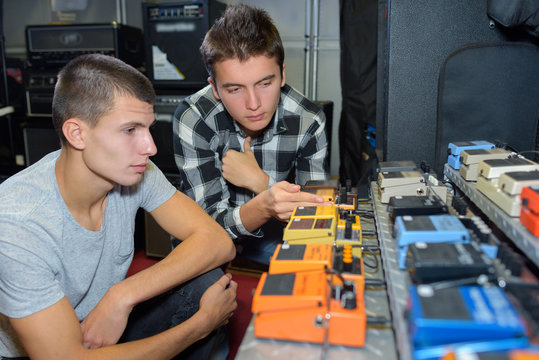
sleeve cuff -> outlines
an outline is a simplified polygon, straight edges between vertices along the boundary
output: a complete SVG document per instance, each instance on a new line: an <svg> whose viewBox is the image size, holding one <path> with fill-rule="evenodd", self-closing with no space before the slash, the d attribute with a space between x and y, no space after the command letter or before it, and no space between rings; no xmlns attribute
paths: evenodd
<svg viewBox="0 0 539 360"><path fill-rule="evenodd" d="M268 175L269 179L268 181L268 185L266 190L269 190L272 186L276 184L276 182L274 178Z"/></svg>
<svg viewBox="0 0 539 360"><path fill-rule="evenodd" d="M253 236L258 238L262 238L264 234L261 228L257 229L256 231L252 233L248 231L247 230L244 226L241 220L240 213L240 207L238 207L233 210L233 218L236 225L237 229L241 235L249 236ZM270 180L271 182L271 177Z"/></svg>

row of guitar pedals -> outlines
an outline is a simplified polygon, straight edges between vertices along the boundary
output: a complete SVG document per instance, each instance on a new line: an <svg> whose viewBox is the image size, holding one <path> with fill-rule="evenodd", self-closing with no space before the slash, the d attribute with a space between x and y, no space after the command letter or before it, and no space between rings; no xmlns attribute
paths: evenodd
<svg viewBox="0 0 539 360"><path fill-rule="evenodd" d="M465 349L479 352L502 351L508 356L539 356L533 345L537 339L539 319L539 287L519 281L518 275L521 268L513 265L517 262L512 250L495 243L495 237L478 217L465 217L448 214L448 208L435 193L427 195L391 196L388 207L394 230L393 241L397 242L400 270L409 272L412 285L408 289L408 305L406 314L395 314L391 316L407 316L408 335L415 359L428 359L453 358ZM277 248L271 260L268 272L262 275L253 299L255 333L256 337L360 347L365 347L367 326L391 325L391 319L368 317L365 311L365 291L385 286L384 281L373 281L365 277L365 256L379 252L379 247L365 244L362 237L361 220L370 214L357 206L362 201L351 191L335 185L317 183L307 185L304 190L315 191L335 203L330 207L297 207L284 232L284 243ZM419 201L422 205L410 204ZM431 213L422 214L425 209Z"/></svg>
<svg viewBox="0 0 539 360"><path fill-rule="evenodd" d="M489 227L468 209L457 211L446 203L447 198L434 189L441 184L428 173L420 173L412 161L382 163L377 181L379 197L390 188L393 195L386 200L389 217L393 223L393 239L396 243L399 268L410 273L412 285L410 289L407 313L410 340L414 359L438 359L453 351L461 353L481 353L481 359L488 359L490 355L509 359L518 348L520 356L538 357L539 319L539 289L537 276L524 265L525 261L505 243L498 240ZM499 175L511 170L535 170L517 167L534 163L514 155L503 159L480 161L475 170L478 176L491 178L500 177L499 190L520 198L519 189L525 188L517 176L506 178ZM467 146L483 146L469 142L450 143L448 164L453 168L457 167L456 156L461 161L461 175L471 169L465 165L472 163L471 159L501 151L492 149L461 149ZM414 192L410 189L417 188L417 184L421 184L424 191ZM455 195L453 201L460 202L461 198ZM457 149L462 150L457 156Z"/></svg>
<svg viewBox="0 0 539 360"><path fill-rule="evenodd" d="M492 143L481 140L450 143L448 147L448 165L459 172L464 180L475 183L476 189L484 195L510 217L517 217L533 236L539 236L539 205L535 205L539 196L539 164L516 153L502 148L498 148ZM424 195L430 193L437 193L441 198L445 198L446 188L432 177L425 177L411 161L403 161L399 166L400 171L387 171L387 167L379 173L378 178L380 196L383 203L387 203L392 196L405 195Z"/></svg>

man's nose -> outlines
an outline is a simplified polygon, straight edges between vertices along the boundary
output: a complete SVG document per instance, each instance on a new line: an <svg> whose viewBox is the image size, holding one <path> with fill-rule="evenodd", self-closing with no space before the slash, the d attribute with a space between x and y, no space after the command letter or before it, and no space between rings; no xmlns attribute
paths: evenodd
<svg viewBox="0 0 539 360"><path fill-rule="evenodd" d="M256 110L260 107L260 100L256 90L252 89L254 90L249 90L247 94L247 103L246 105L247 109L255 111Z"/></svg>
<svg viewBox="0 0 539 360"><path fill-rule="evenodd" d="M150 132L148 130L143 140L143 146L144 154L147 154L148 156L152 156L156 154L157 152L157 148L155 144L152 136Z"/></svg>

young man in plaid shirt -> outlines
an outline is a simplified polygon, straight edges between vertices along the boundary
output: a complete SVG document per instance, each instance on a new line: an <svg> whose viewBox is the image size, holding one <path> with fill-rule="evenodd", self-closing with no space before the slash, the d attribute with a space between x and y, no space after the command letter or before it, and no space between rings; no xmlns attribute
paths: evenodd
<svg viewBox="0 0 539 360"><path fill-rule="evenodd" d="M244 257L267 264L278 243L282 241L283 228L295 207L302 205L325 205L322 197L299 190L309 180L328 179L327 146L324 113L319 107L285 83L284 49L278 32L267 12L242 4L228 7L223 16L208 31L201 47L203 60L209 73L208 86L185 99L176 110L173 127L175 157L182 181L181 190L192 198L226 229L238 246L238 252Z"/></svg>

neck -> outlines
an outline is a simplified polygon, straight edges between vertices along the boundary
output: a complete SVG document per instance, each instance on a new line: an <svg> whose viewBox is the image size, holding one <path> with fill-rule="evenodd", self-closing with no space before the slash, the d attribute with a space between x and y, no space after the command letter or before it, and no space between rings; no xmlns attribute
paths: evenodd
<svg viewBox="0 0 539 360"><path fill-rule="evenodd" d="M107 182L97 180L90 176L90 171L83 166L84 162L80 157L82 156L80 152L72 149L70 150L63 147L55 168L55 173L59 188L60 193L67 207L72 215L80 225L89 230L98 231L101 226L101 220L106 207L106 203L107 195L114 185Z"/></svg>

